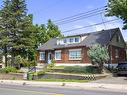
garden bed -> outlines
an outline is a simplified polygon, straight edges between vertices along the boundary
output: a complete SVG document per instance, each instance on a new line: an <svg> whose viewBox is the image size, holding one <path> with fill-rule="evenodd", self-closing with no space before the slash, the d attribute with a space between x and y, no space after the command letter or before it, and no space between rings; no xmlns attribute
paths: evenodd
<svg viewBox="0 0 127 95"><path fill-rule="evenodd" d="M0 79L3 80L22 80L23 78L23 74L21 73L0 73Z"/></svg>
<svg viewBox="0 0 127 95"><path fill-rule="evenodd" d="M95 74L97 75L91 74L86 75L84 74L74 74L60 73L54 73L50 72L46 73L41 75L41 74L33 77L36 79L44 79L42 78L47 79L45 78L50 79L50 78L53 79L51 78L56 79L65 79L69 80L67 79L76 80L95 80L103 78L107 76L107 74Z"/></svg>

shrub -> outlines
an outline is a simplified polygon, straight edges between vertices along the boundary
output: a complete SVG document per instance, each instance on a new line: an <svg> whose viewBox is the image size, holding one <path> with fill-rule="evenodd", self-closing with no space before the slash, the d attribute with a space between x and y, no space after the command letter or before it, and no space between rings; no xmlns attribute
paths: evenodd
<svg viewBox="0 0 127 95"><path fill-rule="evenodd" d="M91 74L95 74L100 73L99 68L94 66L83 66L85 67L77 66L68 66L64 68L64 72L69 73L80 73Z"/></svg>
<svg viewBox="0 0 127 95"><path fill-rule="evenodd" d="M101 44L96 44L92 46L88 51L89 52L87 52L90 59L93 65L95 65L99 67L101 73L102 71L103 73L103 71L104 67L103 69L104 65L103 67L104 63L107 63L109 60L109 56L107 48L100 45Z"/></svg>
<svg viewBox="0 0 127 95"><path fill-rule="evenodd" d="M51 63L44 67L42 71L37 72L37 75L42 75L46 73L47 72L51 72L52 70L55 66L55 60L53 59Z"/></svg>
<svg viewBox="0 0 127 95"><path fill-rule="evenodd" d="M17 69L13 67L5 67L7 68L2 68L0 69L0 73L6 73L13 72L17 72Z"/></svg>

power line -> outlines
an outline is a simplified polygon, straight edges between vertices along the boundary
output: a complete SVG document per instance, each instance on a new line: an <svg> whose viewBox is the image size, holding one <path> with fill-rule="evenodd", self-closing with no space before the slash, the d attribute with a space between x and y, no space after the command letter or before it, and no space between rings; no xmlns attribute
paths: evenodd
<svg viewBox="0 0 127 95"><path fill-rule="evenodd" d="M77 21L91 17L96 16L105 12L102 11L100 12L101 11L97 12L96 11L93 15L92 13L88 15L81 16L77 18L67 20L62 22L56 23L54 24L61 25L71 23Z"/></svg>
<svg viewBox="0 0 127 95"><path fill-rule="evenodd" d="M56 23L57 23L61 22L72 19L79 18L79 17L88 15L96 12L101 11L106 9L106 6L102 6L104 7L97 8L86 12L81 13L71 16L58 20L53 21Z"/></svg>
<svg viewBox="0 0 127 95"><path fill-rule="evenodd" d="M61 32L64 33L74 31L86 28L99 25L106 23L107 23L119 20L120 19L112 19L114 20L104 21L106 22L102 22L95 24L86 26L80 27L82 28L77 28L65 31Z"/></svg>

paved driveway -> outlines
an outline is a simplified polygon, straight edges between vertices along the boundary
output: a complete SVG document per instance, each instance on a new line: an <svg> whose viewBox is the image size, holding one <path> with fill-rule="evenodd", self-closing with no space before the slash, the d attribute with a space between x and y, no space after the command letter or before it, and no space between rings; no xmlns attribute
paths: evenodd
<svg viewBox="0 0 127 95"><path fill-rule="evenodd" d="M107 77L106 78L94 81L91 82L94 83L100 83L113 84L122 84L127 85L127 76L124 76L114 77L111 75Z"/></svg>

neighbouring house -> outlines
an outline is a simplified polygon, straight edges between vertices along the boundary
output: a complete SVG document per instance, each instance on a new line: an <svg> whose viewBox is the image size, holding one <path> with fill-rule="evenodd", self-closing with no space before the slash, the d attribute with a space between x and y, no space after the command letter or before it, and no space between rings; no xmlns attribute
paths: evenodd
<svg viewBox="0 0 127 95"><path fill-rule="evenodd" d="M126 46L125 42L119 28L115 28L113 29L103 30L101 31L89 33L82 34L78 35L74 35L61 38L55 38L51 39L37 49L38 52L37 57L37 61L40 66L44 64L50 64L53 59L56 61L56 65L69 65L67 66L76 65L90 65L91 63L91 62L87 54L87 52L90 46L91 46L94 44L98 43L102 45L107 47L110 57L109 63L113 65L115 65L119 62L121 61L125 61L126 57L126 49L125 51Z"/></svg>

